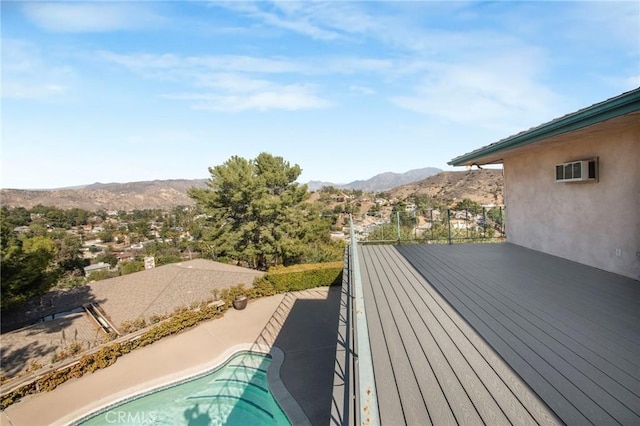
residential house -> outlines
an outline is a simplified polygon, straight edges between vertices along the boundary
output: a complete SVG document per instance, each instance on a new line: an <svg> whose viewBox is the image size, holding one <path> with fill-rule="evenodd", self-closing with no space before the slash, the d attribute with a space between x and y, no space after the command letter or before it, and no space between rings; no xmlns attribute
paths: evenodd
<svg viewBox="0 0 640 426"><path fill-rule="evenodd" d="M416 211L417 205L413 203L409 203L405 205L405 212L409 213L412 212Z"/></svg>
<svg viewBox="0 0 640 426"><path fill-rule="evenodd" d="M85 267L84 268L85 275L89 276L88 275L93 272L102 271L107 271L111 268L110 264L104 262L100 262L96 264L95 264Z"/></svg>
<svg viewBox="0 0 640 426"><path fill-rule="evenodd" d="M507 241L519 245L636 279L640 279L640 88L630 91L509 137L453 159L448 164L458 166L502 164L505 183L506 229Z"/></svg>

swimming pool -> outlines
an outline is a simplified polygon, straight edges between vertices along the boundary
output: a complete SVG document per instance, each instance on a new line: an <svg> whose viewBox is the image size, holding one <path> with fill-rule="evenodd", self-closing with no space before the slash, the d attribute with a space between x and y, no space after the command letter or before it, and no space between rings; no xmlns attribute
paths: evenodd
<svg viewBox="0 0 640 426"><path fill-rule="evenodd" d="M176 425L181 424L196 425L292 425L273 396L267 382L267 370L272 361L271 355L247 351L234 355L224 364L214 370L166 387L149 392L105 409L76 423L83 426L112 424L123 425Z"/></svg>

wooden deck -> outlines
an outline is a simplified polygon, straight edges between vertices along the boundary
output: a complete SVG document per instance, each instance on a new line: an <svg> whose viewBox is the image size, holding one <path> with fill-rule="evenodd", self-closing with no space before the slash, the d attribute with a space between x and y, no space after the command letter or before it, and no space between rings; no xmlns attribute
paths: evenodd
<svg viewBox="0 0 640 426"><path fill-rule="evenodd" d="M380 414L382 424L551 424L559 422L570 424L640 424L640 282L509 244L462 244L447 245L361 246L360 261Z"/></svg>

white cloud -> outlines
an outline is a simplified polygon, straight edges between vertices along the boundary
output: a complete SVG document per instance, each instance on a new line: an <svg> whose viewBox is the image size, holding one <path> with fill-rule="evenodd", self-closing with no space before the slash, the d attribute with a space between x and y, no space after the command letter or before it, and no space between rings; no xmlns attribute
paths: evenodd
<svg viewBox="0 0 640 426"><path fill-rule="evenodd" d="M205 73L197 76L197 80L195 83L197 86L220 89L231 92L242 93L253 92L267 89L273 84L267 80L252 78L242 74L222 73L211 74Z"/></svg>
<svg viewBox="0 0 640 426"><path fill-rule="evenodd" d="M195 109L228 112L238 112L250 110L266 111L271 110L287 110L291 111L324 108L329 107L331 103L317 95L312 87L301 85L285 85L269 84L259 90L245 91L240 92L231 90L214 93L199 93L169 94L162 96L169 99L191 101L191 107Z"/></svg>
<svg viewBox="0 0 640 426"><path fill-rule="evenodd" d="M459 20L463 21L473 15L474 2L362 2L344 2L340 1L322 2L298 2L276 0L255 2L212 2L216 6L222 6L256 21L263 25L284 29L321 41L342 42L355 46L361 45L369 41L379 42L390 47L411 51L420 55L431 54L445 54L458 49L471 50L477 48L481 49L510 40L497 31L480 30L468 31L444 30L438 20L438 16L447 16L447 20Z"/></svg>
<svg viewBox="0 0 640 426"><path fill-rule="evenodd" d="M322 25L317 23L317 18L319 3L304 2L277 2L273 3L263 2L222 2L224 3L212 2L217 6L222 6L237 13L241 13L271 26L284 29L305 35L315 39L324 40L331 40L341 37L339 33L329 28L322 28Z"/></svg>
<svg viewBox="0 0 640 426"><path fill-rule="evenodd" d="M483 60L470 58L465 62L432 64L412 93L407 95L393 97L392 102L403 108L451 122L510 132L518 131L553 118L563 110L558 96L543 84L536 81L545 60L535 53L504 52L502 56Z"/></svg>
<svg viewBox="0 0 640 426"><path fill-rule="evenodd" d="M142 28L158 24L164 20L154 13L144 3L116 2L77 2L25 2L22 7L26 16L39 27L49 31L58 32L102 32L118 30L128 30Z"/></svg>
<svg viewBox="0 0 640 426"><path fill-rule="evenodd" d="M61 65L47 59L42 51L35 44L23 40L11 39L2 39L2 82L1 93L3 98L14 99L30 99L49 100L59 98L68 94L70 87L75 79L75 71L67 65Z"/></svg>
<svg viewBox="0 0 640 426"><path fill-rule="evenodd" d="M330 106L331 102L319 95L315 85L297 81L300 77L300 73L314 69L300 62L296 62L281 58L274 59L234 55L211 55L183 57L171 54L159 55L142 54L126 55L103 51L98 53L99 57L110 62L127 68L146 78L174 81L198 90L176 94L166 93L161 96L166 99L189 101L192 108L197 109L234 112L250 110L299 110L325 108ZM277 74L278 81L274 80L273 74Z"/></svg>
<svg viewBox="0 0 640 426"><path fill-rule="evenodd" d="M636 1L620 1L616 2L579 2L571 3L572 7L570 18L579 19L580 25L565 26L567 32L575 39L581 40L587 43L599 42L605 44L612 42L626 44L630 50L629 53L638 57L640 53L640 38L639 34L640 10L640 4ZM593 33L601 36L594 40Z"/></svg>
<svg viewBox="0 0 640 426"><path fill-rule="evenodd" d="M285 73L303 71L300 63L283 58L266 58L238 55L217 55L183 56L171 54L120 54L106 51L97 52L99 58L125 67L141 74L155 73L164 70L178 70L199 69L218 72L230 71L237 72L268 73Z"/></svg>
<svg viewBox="0 0 640 426"><path fill-rule="evenodd" d="M11 81L3 83L2 91L2 98L25 99L51 99L66 94L68 90L67 87L54 84L34 84L30 82L20 81Z"/></svg>

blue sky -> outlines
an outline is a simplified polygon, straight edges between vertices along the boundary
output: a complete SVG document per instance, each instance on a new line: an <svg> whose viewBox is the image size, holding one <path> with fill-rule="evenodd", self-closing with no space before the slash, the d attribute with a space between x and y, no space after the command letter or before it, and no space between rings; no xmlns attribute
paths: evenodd
<svg viewBox="0 0 640 426"><path fill-rule="evenodd" d="M1 188L52 188L102 182L209 177L208 167L224 163L232 154L254 159L263 150L302 166L300 181L321 180L339 183L368 178L384 171L402 172L423 167L453 169L446 164L452 157L640 86L640 4L636 2L436 2L426 1L234 2L200 1L74 2L2 1L2 103Z"/></svg>

